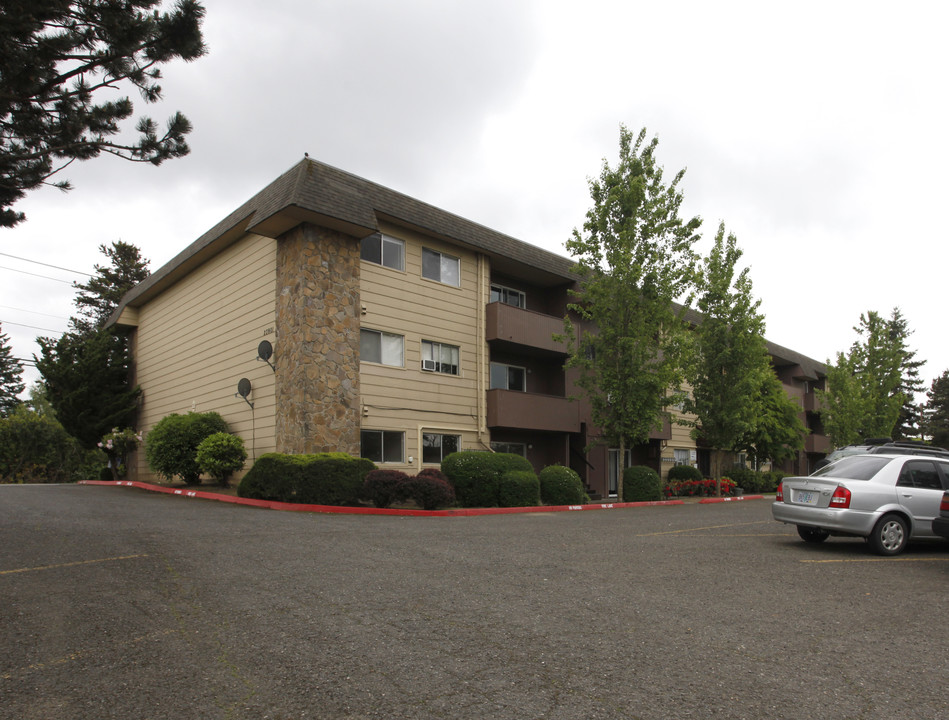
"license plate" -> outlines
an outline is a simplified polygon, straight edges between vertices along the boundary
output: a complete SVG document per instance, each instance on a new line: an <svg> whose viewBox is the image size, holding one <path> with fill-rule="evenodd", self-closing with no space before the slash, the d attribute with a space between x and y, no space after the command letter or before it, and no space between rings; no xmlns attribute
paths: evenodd
<svg viewBox="0 0 949 720"><path fill-rule="evenodd" d="M796 491L795 502L799 504L812 505L817 505L819 496L819 493L811 491Z"/></svg>

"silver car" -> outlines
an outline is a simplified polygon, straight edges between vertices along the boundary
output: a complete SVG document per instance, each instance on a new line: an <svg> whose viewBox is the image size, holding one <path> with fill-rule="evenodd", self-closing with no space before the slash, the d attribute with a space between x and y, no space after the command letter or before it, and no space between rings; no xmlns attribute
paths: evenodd
<svg viewBox="0 0 949 720"><path fill-rule="evenodd" d="M811 476L785 478L779 486L771 514L775 520L796 525L800 537L807 542L820 543L833 534L865 537L875 552L884 555L895 555L903 551L911 537L935 537L932 527L933 519L938 515L944 491L949 489L949 460L934 457L874 454L848 456L818 470Z"/></svg>

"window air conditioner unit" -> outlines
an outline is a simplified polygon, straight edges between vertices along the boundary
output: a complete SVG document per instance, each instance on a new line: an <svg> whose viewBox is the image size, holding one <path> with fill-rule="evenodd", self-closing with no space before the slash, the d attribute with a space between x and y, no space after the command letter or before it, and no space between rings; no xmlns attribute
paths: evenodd
<svg viewBox="0 0 949 720"><path fill-rule="evenodd" d="M432 360L422 360L422 370L427 371L432 371L432 372L436 371L436 361Z"/></svg>

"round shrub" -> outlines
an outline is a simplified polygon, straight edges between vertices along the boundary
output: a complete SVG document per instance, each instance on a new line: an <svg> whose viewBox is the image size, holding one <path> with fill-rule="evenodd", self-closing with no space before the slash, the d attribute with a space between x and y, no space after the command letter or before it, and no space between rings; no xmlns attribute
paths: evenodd
<svg viewBox="0 0 949 720"><path fill-rule="evenodd" d="M397 502L405 499L406 491L405 483L409 478L404 472L390 469L376 469L367 473L364 481L363 494L376 508L386 508L391 506L393 502Z"/></svg>
<svg viewBox="0 0 949 720"><path fill-rule="evenodd" d="M764 483L764 479L761 473L752 469L745 467L733 467L727 473L728 477L739 487L746 491L753 492L760 492Z"/></svg>
<svg viewBox="0 0 949 720"><path fill-rule="evenodd" d="M418 506L424 510L434 510L452 505L455 501L455 494L453 488L441 472L433 469L421 471L417 476L406 479L404 489L406 498L414 500Z"/></svg>
<svg viewBox="0 0 949 720"><path fill-rule="evenodd" d="M500 505L500 488L501 478L506 472L519 470L533 472L533 468L527 459L517 454L468 451L449 454L442 462L441 469L453 487L458 501L463 507L495 507Z"/></svg>
<svg viewBox="0 0 949 720"><path fill-rule="evenodd" d="M230 475L244 468L247 456L243 441L240 437L227 433L220 432L210 435L199 443L196 453L196 462L200 469L218 481L221 486L227 487Z"/></svg>
<svg viewBox="0 0 949 720"><path fill-rule="evenodd" d="M531 470L512 470L504 473L500 479L499 490L499 507L532 507L540 504L540 485L537 475Z"/></svg>
<svg viewBox="0 0 949 720"><path fill-rule="evenodd" d="M646 466L633 466L625 469L623 479L623 502L641 502L662 500L662 486L660 478L656 471Z"/></svg>
<svg viewBox="0 0 949 720"><path fill-rule="evenodd" d="M547 505L575 505L589 502L589 498L584 490L582 481L578 473L570 468L558 465L545 467L539 474L540 491L541 501Z"/></svg>
<svg viewBox="0 0 949 720"><path fill-rule="evenodd" d="M150 468L161 476L169 480L178 475L186 484L197 484L200 480L201 469L196 462L197 446L207 437L215 433L227 433L229 428L226 422L217 412L195 413L190 411L187 415L170 414L158 422L147 435L145 443L146 460Z"/></svg>
<svg viewBox="0 0 949 720"><path fill-rule="evenodd" d="M325 505L353 505L358 503L363 490L365 476L376 466L369 460L354 458L344 453L323 453L311 455L292 455L276 453L268 453L260 456L238 486L238 496L243 497L283 502Z"/></svg>
<svg viewBox="0 0 949 720"><path fill-rule="evenodd" d="M699 481L703 480L703 475L699 469L689 465L674 465L669 471L667 478L669 483L684 481Z"/></svg>

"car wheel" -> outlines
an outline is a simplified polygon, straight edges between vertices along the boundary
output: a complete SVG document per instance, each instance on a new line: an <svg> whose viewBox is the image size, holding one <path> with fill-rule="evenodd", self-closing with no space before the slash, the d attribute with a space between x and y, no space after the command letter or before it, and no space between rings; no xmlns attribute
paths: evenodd
<svg viewBox="0 0 949 720"><path fill-rule="evenodd" d="M797 525L797 531L799 535L805 542L812 543L820 543L825 541L830 535L827 531L817 528Z"/></svg>
<svg viewBox="0 0 949 720"><path fill-rule="evenodd" d="M897 555L905 549L909 539L909 529L906 521L898 515L892 514L885 516L878 521L868 539L873 551L881 555Z"/></svg>

